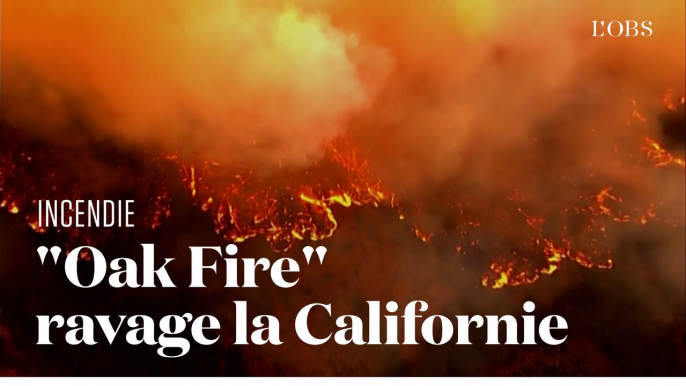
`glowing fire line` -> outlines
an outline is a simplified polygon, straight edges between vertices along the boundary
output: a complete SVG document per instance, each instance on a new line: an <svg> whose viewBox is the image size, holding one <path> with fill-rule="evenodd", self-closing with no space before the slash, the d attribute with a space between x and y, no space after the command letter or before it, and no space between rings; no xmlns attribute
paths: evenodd
<svg viewBox="0 0 686 386"><path fill-rule="evenodd" d="M227 167L213 161L200 161L194 164L184 164L173 154L157 159L175 163L192 199L201 210L210 214L217 233L229 241L239 243L261 235L275 251L287 251L298 240L318 241L331 237L340 225L334 213L335 207L367 206L376 207L386 205L398 211L398 218L403 221L407 216L401 211L395 195L383 190L380 181L372 181L367 163L359 160L357 152L348 145L334 143L328 148L330 156L323 167L324 175L315 167L294 177L297 183L271 184L255 175L254 171L231 166ZM657 220L654 203L628 211L621 196L615 193L611 187L606 187L589 196L580 196L574 207L562 208L562 213L579 216L584 219L581 236L569 234L565 228L557 239L544 236L545 217L528 214L521 206L516 209L527 230L520 239L521 245L505 256L493 259L486 274L482 277L481 284L495 289L533 283L545 275L550 275L559 270L565 258L587 268L610 269L614 263L609 251L601 245L607 229L607 222L644 224ZM36 215L31 211L37 198L28 199L7 181L22 181L25 171L35 160L23 153L13 158L1 153L3 157L0 172L0 207L13 214L25 213L26 221L35 232L44 233L46 229L37 227ZM152 229L159 227L171 214L171 196L164 185L151 194L145 223ZM648 160L657 168L673 167L684 169L684 159L671 154L656 141L646 136L643 140L642 151ZM458 233L464 240L455 247L456 254L467 256L479 249L479 239L469 239L472 230L482 227L482 223L465 218L462 205L456 204L462 222L458 227ZM411 233L424 243L431 243L437 238L434 233L423 231L417 223L411 222ZM71 243L88 244L93 240L85 230L67 232ZM646 119L636 108L634 101L632 115L638 122L645 123ZM674 110L671 94L665 93L664 107ZM512 203L525 202L517 190L508 200ZM73 189L61 193L65 199L73 198L77 192ZM331 171L342 177L333 182L328 176ZM585 249L577 247L578 237L582 237ZM541 263L533 263L535 255L541 259ZM55 185L51 185L50 191L59 192Z"/></svg>

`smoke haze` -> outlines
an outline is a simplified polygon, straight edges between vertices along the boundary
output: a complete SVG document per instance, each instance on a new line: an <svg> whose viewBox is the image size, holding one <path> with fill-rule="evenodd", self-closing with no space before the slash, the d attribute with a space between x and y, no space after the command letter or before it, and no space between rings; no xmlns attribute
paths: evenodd
<svg viewBox="0 0 686 386"><path fill-rule="evenodd" d="M2 120L39 138L78 151L72 132L81 130L96 138L155 154L168 153L247 165L269 176L283 169L306 170L324 157L326 143L342 136L355 144L387 191L396 192L403 202L421 209L416 221L433 233L448 232L461 215L453 204L465 199L472 214L485 224L475 235L493 256L508 255L520 239L521 216L498 223L492 217L499 205L515 206L505 196L516 191L543 217L550 217L583 194L595 194L595 181L609 181L621 191L627 207L639 206L659 196L663 211L684 225L684 173L656 174L653 165L622 166L616 155L640 153L635 140L644 136L664 140L659 118L665 107L661 98L668 88L675 97L684 96L686 7L683 1L509 1L505 0L253 1L2 1ZM496 309L517 314L532 288L510 294L467 296L477 292L470 283L455 279L483 274L454 253L456 243L429 248L412 237L405 224L386 225L387 216L355 213L364 226L341 225L341 237L329 240L331 251L351 251L348 259L332 257L323 269L302 279L303 293L244 293L258 311L272 312L289 324L294 308L327 297L338 303L338 313L364 312L362 299L427 300L433 313L455 314ZM406 363L417 363L422 351L404 348L300 347L296 357L288 344L280 348L247 347L244 355L248 371L291 369L291 374L395 374L406 370ZM637 278L633 299L640 299L636 307L683 318L683 306L659 301L663 282L684 300L684 234L661 227L608 231L609 250L623 250L628 240L649 240L657 245L647 256L655 259L659 285ZM593 20L627 20L651 20L652 37L592 38ZM539 308L550 306L568 283L561 279L538 294ZM629 265L646 258L637 251L622 256ZM85 183L106 174L104 166L89 171ZM450 365L451 356L433 353ZM127 179L123 171L108 182ZM224 311L230 302L218 302L217 308ZM190 245L184 237L176 249ZM673 152L683 157L682 143ZM474 361L488 360L482 351ZM438 364L431 372L445 374Z"/></svg>
<svg viewBox="0 0 686 386"><path fill-rule="evenodd" d="M132 2L110 1L91 3L56 1L40 3L9 1L3 3L3 117L9 124L55 133L76 122L100 133L144 146L160 147L166 151L202 152L214 158L271 166L282 164L302 167L318 159L324 142L351 130L379 151L380 168L401 169L412 179L437 179L472 156L467 150L479 137L488 139L487 155L519 141L530 141L532 131L570 105L586 114L581 124L597 124L632 98L664 92L664 85L683 85L683 17L674 8L685 7L679 1L641 3L570 1L524 5L492 0L483 2L467 1L394 2L280 2L208 1ZM591 20L636 19L652 20L655 33L648 39L591 39Z"/></svg>

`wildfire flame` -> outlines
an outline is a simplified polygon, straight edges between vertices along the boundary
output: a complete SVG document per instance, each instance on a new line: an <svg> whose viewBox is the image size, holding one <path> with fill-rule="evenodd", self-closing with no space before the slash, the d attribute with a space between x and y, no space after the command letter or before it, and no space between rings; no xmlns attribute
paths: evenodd
<svg viewBox="0 0 686 386"><path fill-rule="evenodd" d="M610 269L614 263L611 251L605 244L609 223L630 223L639 226L658 220L658 204L650 202L639 208L628 207L618 190L610 186L605 186L590 194L579 194L573 204L531 209L519 189L505 186L503 191L510 192L496 205L492 219L478 219L473 216L469 200L447 200L445 210L456 214L457 223L443 235L423 230L418 211L401 205L394 194L385 190L381 181L373 179L368 163L362 160L354 146L342 139L328 143L325 158L306 170L281 170L278 176L266 175L241 165L223 164L198 157L194 162L186 162L177 155L166 155L154 159L157 164L170 164L177 170L195 205L212 218L215 232L228 241L239 243L255 237L263 237L274 251L287 251L299 240L317 241L332 237L339 224L337 210L354 206L377 208L384 205L397 211L399 220L412 217L410 232L424 243L453 242L458 256L487 255L488 271L481 277L481 284L494 289L533 283L545 275L551 275L560 269L564 260L571 260L587 268ZM39 199L64 199L83 198L77 182L59 179L58 157L52 152L39 152L39 156L23 152L1 151L0 186L0 207L11 213L24 216L29 226L37 233L44 233L48 230L38 226L36 204ZM163 179L152 177L152 188L142 192L147 198L143 225L154 231L172 214L172 197ZM652 138L645 136L640 146L645 160L660 169L671 167L684 170L684 160L668 151ZM511 234L517 245L506 245L509 252L495 255L484 252L478 231L485 229L496 233ZM83 228L59 229L55 231L66 236L65 245L86 245L101 242L102 235ZM675 110L675 103L669 90L663 100L666 109ZM647 121L633 102L632 117L642 124ZM562 225L552 232L549 225L551 216L559 218ZM512 224L520 224L515 231ZM678 102L684 104L683 96Z"/></svg>
<svg viewBox="0 0 686 386"><path fill-rule="evenodd" d="M332 236L338 226L338 222L333 212L334 207L368 206L377 207L381 204L395 205L393 197L389 197L380 187L380 182L370 182L368 165L358 159L356 151L347 145L329 144L328 149L329 158L318 163L309 170L292 173L285 171L279 178L285 182L279 187L250 170L236 165L222 165L217 162L201 161L191 165L179 164L181 176L196 204L204 211L210 213L214 223L216 233L223 236L227 241L240 242L259 236L263 236L275 251L287 251L296 240L321 240ZM168 160L178 161L178 157L169 155ZM331 174L341 178L332 179Z"/></svg>
<svg viewBox="0 0 686 386"><path fill-rule="evenodd" d="M644 138L645 144L644 151L657 167L661 167L673 165L681 168L685 168L686 164L683 158L677 157L665 150L661 145L651 138L646 137Z"/></svg>

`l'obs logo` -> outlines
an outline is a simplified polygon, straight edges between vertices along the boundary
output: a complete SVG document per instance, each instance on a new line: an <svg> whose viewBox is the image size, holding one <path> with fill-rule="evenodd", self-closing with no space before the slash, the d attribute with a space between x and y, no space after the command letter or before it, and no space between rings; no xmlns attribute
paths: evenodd
<svg viewBox="0 0 686 386"><path fill-rule="evenodd" d="M623 20L625 21L614 20L609 22L594 20L593 23L593 37L601 37L605 36L618 37L622 36L627 37L636 37L638 36L647 37L651 36L653 32L650 26L652 25L651 21L642 21L639 26L639 22L634 20Z"/></svg>

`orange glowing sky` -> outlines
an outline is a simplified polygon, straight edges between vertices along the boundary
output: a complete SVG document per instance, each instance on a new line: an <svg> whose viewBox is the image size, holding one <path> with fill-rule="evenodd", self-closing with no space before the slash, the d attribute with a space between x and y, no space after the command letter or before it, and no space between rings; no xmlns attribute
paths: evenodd
<svg viewBox="0 0 686 386"><path fill-rule="evenodd" d="M104 133L173 150L193 148L220 158L241 159L252 163L306 165L321 156L321 143L349 131L369 133L360 136L374 138L385 127L396 126L407 140L397 146L422 148L462 142L476 130L483 131L481 119L493 117L495 99L514 107L492 125L511 124L507 141L530 125L531 110L555 109L571 85L587 81L581 74L603 73L608 78L631 78L630 93L662 91L666 85L683 85L684 55L684 5L682 1L625 2L558 1L514 2L497 0L429 1L285 1L57 1L33 2L5 0L2 9L3 116L10 123L59 133L61 127L73 124L75 117ZM652 20L655 34L649 38L590 39L592 19L625 19ZM423 146L416 142L416 136L441 139Z"/></svg>

